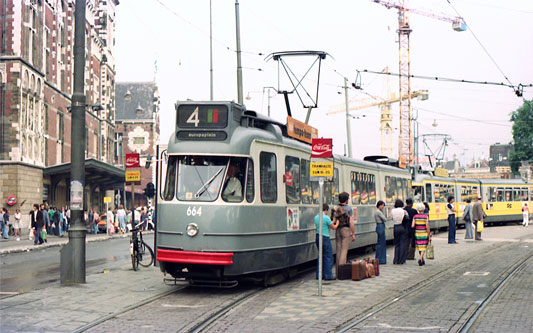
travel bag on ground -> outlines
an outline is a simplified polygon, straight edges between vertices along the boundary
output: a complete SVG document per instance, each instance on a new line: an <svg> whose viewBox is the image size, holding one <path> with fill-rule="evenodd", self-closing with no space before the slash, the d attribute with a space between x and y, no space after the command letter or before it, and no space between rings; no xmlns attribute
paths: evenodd
<svg viewBox="0 0 533 333"><path fill-rule="evenodd" d="M366 262L362 260L354 260L351 265L351 276L352 280L357 281L359 281L366 278Z"/></svg>
<svg viewBox="0 0 533 333"><path fill-rule="evenodd" d="M434 258L434 248L430 240L427 246L426 253L426 258L429 259L433 260Z"/></svg>
<svg viewBox="0 0 533 333"><path fill-rule="evenodd" d="M370 263L367 261L365 261L366 271L366 278L373 278L377 275L375 275L374 266Z"/></svg>
<svg viewBox="0 0 533 333"><path fill-rule="evenodd" d="M351 278L352 274L352 264L350 263L346 263L348 264L339 265L337 279L340 280L346 280Z"/></svg>
<svg viewBox="0 0 533 333"><path fill-rule="evenodd" d="M373 259L368 258L367 261L373 265L374 267L375 276L379 276L379 260L377 258Z"/></svg>

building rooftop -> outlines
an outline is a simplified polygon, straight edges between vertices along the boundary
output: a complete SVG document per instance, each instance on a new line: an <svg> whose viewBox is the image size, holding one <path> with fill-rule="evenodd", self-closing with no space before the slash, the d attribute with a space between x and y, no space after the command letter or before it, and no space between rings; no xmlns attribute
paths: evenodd
<svg viewBox="0 0 533 333"><path fill-rule="evenodd" d="M115 88L115 101L116 107L115 120L122 120L145 119L153 119L153 114L157 109L157 104L159 99L157 87L154 82L117 82Z"/></svg>

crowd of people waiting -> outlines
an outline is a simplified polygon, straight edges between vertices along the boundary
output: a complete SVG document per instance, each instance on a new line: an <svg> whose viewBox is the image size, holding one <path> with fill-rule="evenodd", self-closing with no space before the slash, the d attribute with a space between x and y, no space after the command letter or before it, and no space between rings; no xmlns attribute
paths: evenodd
<svg viewBox="0 0 533 333"><path fill-rule="evenodd" d="M137 207L133 213L131 210L126 211L121 204L118 209L110 209L99 214L96 209L89 209L84 215L84 225L89 228L89 233L96 234L99 232L99 222L103 220L106 232L110 235L116 233L124 234L131 230L132 218L141 230L149 230L153 229L153 216L151 209L144 207ZM59 237L63 237L65 232L67 232L71 223L71 210L67 207L60 207L50 206L46 204L34 204L31 211L29 212L28 237L30 240L34 240L35 245L47 242L47 235L54 235ZM10 216L9 209L5 207L0 209L0 218L2 238L8 240L11 232L16 241L20 241L22 234L22 214L20 209L16 209L14 216Z"/></svg>

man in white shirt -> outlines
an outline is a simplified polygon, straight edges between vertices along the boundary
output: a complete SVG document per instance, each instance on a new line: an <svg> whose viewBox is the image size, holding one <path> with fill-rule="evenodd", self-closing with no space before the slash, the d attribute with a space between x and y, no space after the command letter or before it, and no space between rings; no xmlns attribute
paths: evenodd
<svg viewBox="0 0 533 333"><path fill-rule="evenodd" d="M231 164L228 169L227 175L225 183L225 187L222 194L222 198L226 201L235 201L240 202L242 199L242 186L240 180L236 176L238 169L237 165Z"/></svg>

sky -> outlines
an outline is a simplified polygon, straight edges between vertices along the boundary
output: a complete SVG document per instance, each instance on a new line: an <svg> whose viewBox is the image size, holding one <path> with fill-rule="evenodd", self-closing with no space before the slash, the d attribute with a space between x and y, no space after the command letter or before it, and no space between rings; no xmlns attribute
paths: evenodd
<svg viewBox="0 0 533 333"><path fill-rule="evenodd" d="M357 70L381 71L388 66L390 72L398 73L398 11L369 0L343 0L329 1L307 0L277 0L263 1L239 0L244 102L247 108L266 114L269 100L272 118L285 123L287 115L283 97L267 87L286 90L291 88L285 72L278 62L266 58L272 52L307 50L325 51L329 54L322 62L319 81L316 64L302 83L313 98L319 86L318 105L311 113L309 124L317 128L320 137L333 138L334 153L345 154L347 141L345 113L326 115L345 103L344 78L348 79L350 85L356 80ZM410 0L407 6L430 15L409 13L412 31L410 38L411 75L440 77L466 80L509 83L506 78L514 85L533 83L533 0ZM175 102L185 100L210 100L209 0L124 0L116 8L115 62L117 82L131 82L156 81L161 99L161 142L166 143L175 128ZM413 78L411 82L413 91L423 89L430 91L426 101L412 100L413 114L418 116L420 154L436 153L442 145L442 133L450 136L444 157L451 160L454 155L464 164L489 155L489 145L497 143L509 143L512 139L512 124L509 120L511 112L521 106L523 102L510 87L437 81ZM212 6L214 101L237 101L235 1L213 0ZM372 107L352 112L350 121L352 150L354 158L380 154L379 107ZM348 89L349 100L373 99L384 95L387 80L391 91L398 91L398 77L363 73L360 78L361 90ZM315 59L310 57L286 58L292 71L300 78ZM431 14L449 17L462 16L469 28L466 32L454 32L450 23L434 18ZM307 110L293 93L289 98L293 117L304 122ZM398 136L399 112L397 102L393 107L394 138ZM533 88L524 88L524 98L533 100ZM395 139L393 146L396 157L398 144Z"/></svg>

